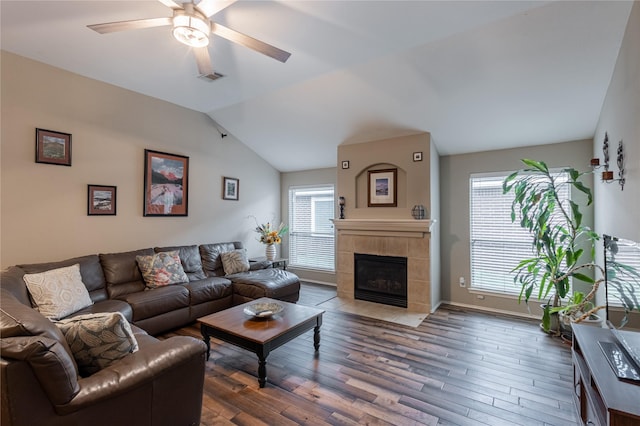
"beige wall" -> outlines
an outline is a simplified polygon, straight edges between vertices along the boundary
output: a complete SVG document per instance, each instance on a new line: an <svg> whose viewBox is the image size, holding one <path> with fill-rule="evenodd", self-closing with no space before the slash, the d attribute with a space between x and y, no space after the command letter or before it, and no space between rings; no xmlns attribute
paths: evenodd
<svg viewBox="0 0 640 426"><path fill-rule="evenodd" d="M329 184L336 185L336 168L325 168L303 171L282 173L281 178L281 188L282 198L281 202L282 220L286 223L290 223L288 205L288 192L290 187ZM292 268L291 270L304 280L335 285L337 276L333 273ZM285 237L280 248L282 254L286 257L289 249L288 238ZM338 195L336 191L335 197L336 197L335 203L337 209L337 199Z"/></svg>
<svg viewBox="0 0 640 426"><path fill-rule="evenodd" d="M573 142L460 155L444 156L440 159L441 220L440 228L441 258L441 282L442 300L463 306L468 305L486 309L527 314L526 304L519 304L514 297L500 297L483 294L484 299L480 299L466 287L460 287L458 280L460 276L465 277L466 282L470 283L469 178L472 173L512 171L522 168L521 158L528 158L545 161L551 167L571 167L585 171L591 157L591 140L582 140ZM592 219L591 209L584 209L584 224L590 224ZM532 304L532 314L539 316L538 307ZM586 181L591 186L591 178Z"/></svg>
<svg viewBox="0 0 640 426"><path fill-rule="evenodd" d="M595 229L598 233L616 236L640 242L640 68L640 6L640 2L635 2L630 15L623 41L597 126L593 142L593 156L603 160L602 146L605 132L608 132L611 169L617 177L618 169L616 162L616 153L619 141L623 140L625 155L626 184L623 191L617 183L603 183L596 180L594 189L595 199ZM636 313L628 326L640 329L640 314ZM602 253L598 251L598 261L603 264ZM604 289L602 289L599 300L604 301Z"/></svg>
<svg viewBox="0 0 640 426"><path fill-rule="evenodd" d="M255 239L254 222L250 215L280 217L280 173L232 136L221 139L213 121L204 114L83 77L2 51L1 64L1 229L0 260L2 267L25 262L51 261L90 253L129 250L160 245L187 244L240 240L248 245L250 255L263 255L264 250ZM142 217L143 192L144 148L190 157L188 217ZM72 133L72 167L35 163L35 127ZM117 216L87 216L87 184L117 185ZM222 176L240 178L240 201L221 200Z"/></svg>
<svg viewBox="0 0 640 426"><path fill-rule="evenodd" d="M430 136L427 132L413 135L355 144L344 144L338 146L338 180L337 195L346 197L345 214L346 219L381 218L389 218L412 219L411 210L414 205L421 204L430 210ZM397 168L397 207L367 207L368 170ZM413 152L422 152L423 161L413 162ZM343 161L349 161L349 168L343 170L341 166Z"/></svg>

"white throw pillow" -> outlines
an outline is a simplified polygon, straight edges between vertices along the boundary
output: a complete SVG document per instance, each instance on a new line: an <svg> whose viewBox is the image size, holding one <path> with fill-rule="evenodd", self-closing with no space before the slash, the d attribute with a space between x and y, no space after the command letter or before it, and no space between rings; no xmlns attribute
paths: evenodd
<svg viewBox="0 0 640 426"><path fill-rule="evenodd" d="M86 287L82 281L79 264L75 264L71 266L47 271L41 273L25 274L23 278L25 282L32 299L36 305L34 308L46 317L56 320L63 318L84 308L93 304Z"/></svg>

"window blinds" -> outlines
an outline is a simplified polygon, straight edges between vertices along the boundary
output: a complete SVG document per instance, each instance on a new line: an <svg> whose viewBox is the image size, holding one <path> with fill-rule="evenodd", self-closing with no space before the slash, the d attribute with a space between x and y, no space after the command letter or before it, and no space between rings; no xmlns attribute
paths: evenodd
<svg viewBox="0 0 640 426"><path fill-rule="evenodd" d="M289 266L294 267L330 271L335 271L335 250L333 225L331 221L334 217L334 185L319 185L317 186L293 187L289 188L289 219L290 223L289 242Z"/></svg>
<svg viewBox="0 0 640 426"><path fill-rule="evenodd" d="M527 230L520 227L518 219L511 223L511 207L514 197L513 193L503 194L502 184L504 180L510 173L495 175L472 175L470 179L470 239L471 261L471 288L507 294L519 294L521 289L520 285L514 282L515 273L510 272L522 260L533 256L532 245L532 239ZM569 196L568 185L561 185L560 197L568 202ZM567 179L565 175L557 174L556 176Z"/></svg>

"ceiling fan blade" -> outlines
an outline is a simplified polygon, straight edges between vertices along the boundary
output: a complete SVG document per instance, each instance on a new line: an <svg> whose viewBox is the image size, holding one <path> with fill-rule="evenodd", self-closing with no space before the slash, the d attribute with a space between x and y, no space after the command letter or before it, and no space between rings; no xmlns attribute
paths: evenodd
<svg viewBox="0 0 640 426"><path fill-rule="evenodd" d="M101 34L102 34L135 29L139 29L171 25L172 23L172 18L152 18L150 19L134 20L97 24L87 25L87 27Z"/></svg>
<svg viewBox="0 0 640 426"><path fill-rule="evenodd" d="M181 9L183 8L182 4L177 3L172 0L158 0L166 6L172 9Z"/></svg>
<svg viewBox="0 0 640 426"><path fill-rule="evenodd" d="M212 22L212 26L211 30L213 34L221 37L249 48L265 55L273 58L283 63L287 61L291 54L291 53L285 51L261 41L226 27L216 23Z"/></svg>
<svg viewBox="0 0 640 426"><path fill-rule="evenodd" d="M197 64L199 74L202 76L210 75L214 74L208 49L207 47L201 47L199 48L195 48L193 49L195 56Z"/></svg>
<svg viewBox="0 0 640 426"><path fill-rule="evenodd" d="M206 16L210 17L214 15L232 4L238 0L201 0L195 7Z"/></svg>

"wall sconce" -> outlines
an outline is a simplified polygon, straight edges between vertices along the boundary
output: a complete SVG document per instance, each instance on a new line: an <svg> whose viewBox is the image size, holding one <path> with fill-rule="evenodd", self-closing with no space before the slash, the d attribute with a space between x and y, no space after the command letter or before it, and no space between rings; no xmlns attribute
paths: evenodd
<svg viewBox="0 0 640 426"><path fill-rule="evenodd" d="M604 136L603 147L604 163L602 166L600 163L600 158L592 158L590 162L590 166L595 170L601 168L599 167L604 167L606 173L609 169L609 151L608 134L609 133L605 132L605 138ZM605 176L603 171L603 180L605 180ZM613 177L610 178L613 179Z"/></svg>
<svg viewBox="0 0 640 426"><path fill-rule="evenodd" d="M339 198L340 216L339 218L341 219L345 219L344 215L345 201L345 197L341 196Z"/></svg>
<svg viewBox="0 0 640 426"><path fill-rule="evenodd" d="M608 165L605 166L605 171L602 172L602 181L607 183L611 183L616 181L621 185L621 190L623 190L626 181L625 177L624 158L624 153L623 142L624 141L620 140L618 145L617 154L618 178L614 180L614 175L613 171L608 171Z"/></svg>

